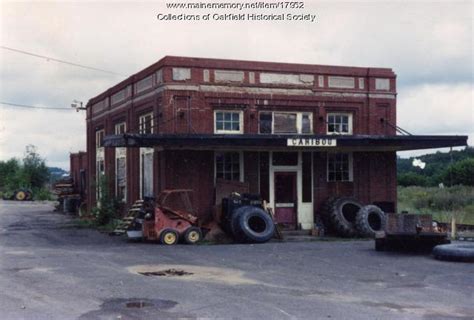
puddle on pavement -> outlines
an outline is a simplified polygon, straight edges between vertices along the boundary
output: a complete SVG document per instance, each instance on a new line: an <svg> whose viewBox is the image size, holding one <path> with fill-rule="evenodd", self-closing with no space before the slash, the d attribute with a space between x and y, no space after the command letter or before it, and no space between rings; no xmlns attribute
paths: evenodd
<svg viewBox="0 0 474 320"><path fill-rule="evenodd" d="M184 318L188 319L192 317L192 315L170 311L174 307L179 304L177 302L170 300L139 298L130 298L128 299L112 299L106 300L100 305L98 309L87 312L79 317L80 320L105 319L156 319L173 319Z"/></svg>
<svg viewBox="0 0 474 320"><path fill-rule="evenodd" d="M177 279L187 281L191 281L210 282L222 284L237 285L260 284L260 282L249 278L245 276L243 271L229 268L208 267L189 265L141 265L129 267L128 271L135 274L150 276L159 276L156 278L162 278Z"/></svg>

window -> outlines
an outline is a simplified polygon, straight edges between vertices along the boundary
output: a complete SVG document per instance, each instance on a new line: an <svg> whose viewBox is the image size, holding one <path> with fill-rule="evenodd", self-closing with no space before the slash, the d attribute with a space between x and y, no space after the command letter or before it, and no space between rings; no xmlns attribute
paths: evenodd
<svg viewBox="0 0 474 320"><path fill-rule="evenodd" d="M103 141L105 133L104 129L101 129L96 131L96 149L99 148L103 147Z"/></svg>
<svg viewBox="0 0 474 320"><path fill-rule="evenodd" d="M117 198L122 200L122 201L126 202L126 192L127 194L126 185L126 148L116 148L115 151L115 194ZM124 134L126 130L126 122L122 122L115 125L115 134Z"/></svg>
<svg viewBox="0 0 474 320"><path fill-rule="evenodd" d="M237 152L216 152L215 157L215 165L216 179L220 179L236 181L241 181L243 176L241 165L242 164L241 157L241 153Z"/></svg>
<svg viewBox="0 0 474 320"><path fill-rule="evenodd" d="M312 125L312 113L294 112L261 112L259 115L259 132L262 134L310 134L313 132Z"/></svg>
<svg viewBox="0 0 474 320"><path fill-rule="evenodd" d="M243 111L215 111L214 116L215 114L215 133L243 133Z"/></svg>
<svg viewBox="0 0 474 320"><path fill-rule="evenodd" d="M328 174L327 178L329 182L340 181L352 181L353 177L352 176L352 154L348 153L328 153L327 160L327 166Z"/></svg>
<svg viewBox="0 0 474 320"><path fill-rule="evenodd" d="M344 113L329 113L327 116L327 134L352 134L352 114Z"/></svg>
<svg viewBox="0 0 474 320"><path fill-rule="evenodd" d="M153 113L149 113L139 117L139 133L144 134L154 133L153 132Z"/></svg>

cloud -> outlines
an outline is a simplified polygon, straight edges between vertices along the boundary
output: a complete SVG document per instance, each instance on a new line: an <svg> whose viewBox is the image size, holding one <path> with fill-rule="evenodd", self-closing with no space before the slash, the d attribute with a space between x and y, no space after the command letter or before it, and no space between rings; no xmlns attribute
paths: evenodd
<svg viewBox="0 0 474 320"><path fill-rule="evenodd" d="M157 12L169 12L163 2L143 2L121 3L105 2L41 2L23 3L1 2L1 44L7 46L128 75L135 73L166 55L175 55L300 63L390 67L397 73L399 124L412 132L436 134L461 133L472 134L474 122L472 118L473 48L472 1L426 2L388 1L368 2L305 1L305 13L317 14L317 23L221 22L159 22L156 18ZM24 104L66 107L75 99L86 101L124 78L47 61L0 49L0 100ZM68 168L68 152L85 148L85 123L83 114L72 112L21 110L0 106L0 159L22 155L26 144L34 143L49 161ZM185 13L204 13L191 10Z"/></svg>

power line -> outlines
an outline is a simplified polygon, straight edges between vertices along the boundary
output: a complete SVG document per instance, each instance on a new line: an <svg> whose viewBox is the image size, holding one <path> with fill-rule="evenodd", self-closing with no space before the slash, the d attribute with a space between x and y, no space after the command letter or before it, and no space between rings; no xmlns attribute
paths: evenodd
<svg viewBox="0 0 474 320"><path fill-rule="evenodd" d="M12 103L8 102L4 102L0 101L0 104L3 105L18 107L22 108L39 109L58 110L75 110L72 108L64 108L46 107L36 106L20 104Z"/></svg>
<svg viewBox="0 0 474 320"><path fill-rule="evenodd" d="M80 64L50 57L37 54L30 52L12 48L4 46L0 46L0 48L27 55L39 58L45 59L48 61L52 61L56 62L70 65L86 69L103 72L106 73L125 77L125 75L124 75L110 71L98 68L87 66Z"/></svg>

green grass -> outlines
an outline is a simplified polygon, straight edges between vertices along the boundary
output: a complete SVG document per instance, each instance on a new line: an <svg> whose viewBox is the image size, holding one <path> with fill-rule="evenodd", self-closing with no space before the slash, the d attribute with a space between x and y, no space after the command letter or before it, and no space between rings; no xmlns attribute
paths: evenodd
<svg viewBox="0 0 474 320"><path fill-rule="evenodd" d="M432 214L434 219L443 222L449 222L451 218L452 214L456 214L458 223L465 224L474 224L474 187L464 186L457 186L453 187L447 187L442 189L435 187L398 187L398 212L406 211L410 213L425 214Z"/></svg>

